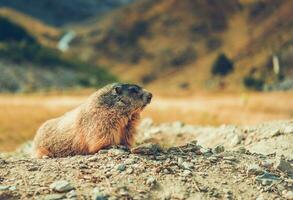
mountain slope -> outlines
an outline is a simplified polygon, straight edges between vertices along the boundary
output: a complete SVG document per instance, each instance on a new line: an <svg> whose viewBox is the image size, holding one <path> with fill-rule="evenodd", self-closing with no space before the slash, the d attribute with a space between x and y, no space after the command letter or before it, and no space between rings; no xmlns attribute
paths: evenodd
<svg viewBox="0 0 293 200"><path fill-rule="evenodd" d="M123 79L147 84L164 89L166 84L177 87L213 88L218 87L229 89L236 89L243 88L243 83L250 84L271 84L288 77L292 79L292 66L293 24L292 19L293 15L290 10L293 6L293 2L289 0L275 1L243 1L231 0L219 1L211 0L207 1L193 0L143 0L116 11L98 21L93 21L85 27L75 27L79 35L73 45L73 49L71 53L91 62L105 64L111 66L111 70ZM234 64L234 69L232 73L222 77L214 76L211 72L211 68L218 55L224 53ZM280 75L273 75L272 60L272 54L276 54L282 67Z"/></svg>
<svg viewBox="0 0 293 200"><path fill-rule="evenodd" d="M103 85L116 80L114 76L107 72L106 70L96 66L87 64L61 54L58 50L51 48L45 46L46 42L50 43L50 39L45 37L52 33L58 33L39 23L28 23L35 27L39 27L40 29L31 34L31 30L27 27L21 25L20 21L16 22L9 17L3 16L0 11L0 87L0 92L20 92L50 89L61 89L77 87L94 87ZM25 22L25 18L20 20Z"/></svg>
<svg viewBox="0 0 293 200"><path fill-rule="evenodd" d="M36 0L25 0L27 1L19 0L0 0L0 7L7 7L12 8L19 11L27 14L43 21L49 24L57 26L61 26L70 23L79 22L98 15L101 15L111 10L129 3L134 0L70 0L72 1L64 0L44 0L40 1Z"/></svg>

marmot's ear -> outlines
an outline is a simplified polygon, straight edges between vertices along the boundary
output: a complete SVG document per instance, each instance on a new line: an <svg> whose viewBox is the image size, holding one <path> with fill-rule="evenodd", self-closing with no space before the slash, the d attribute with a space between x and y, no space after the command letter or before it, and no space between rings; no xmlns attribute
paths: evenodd
<svg viewBox="0 0 293 200"><path fill-rule="evenodd" d="M122 94L122 86L118 85L119 86L115 86L114 90L116 94L120 94L118 95Z"/></svg>

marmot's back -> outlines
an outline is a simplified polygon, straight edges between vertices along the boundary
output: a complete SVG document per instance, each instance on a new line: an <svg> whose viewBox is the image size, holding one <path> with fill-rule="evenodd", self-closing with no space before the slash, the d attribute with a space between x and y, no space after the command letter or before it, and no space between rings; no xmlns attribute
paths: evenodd
<svg viewBox="0 0 293 200"><path fill-rule="evenodd" d="M49 120L42 125L37 132L34 141L34 155L39 158L44 156L55 157L61 157L78 154L90 154L95 153L102 148L112 145L116 145L121 144L129 147L133 141L133 136L135 133L135 125L139 118L139 114L147 104L151 101L152 95L137 85L125 84L116 83L116 84L107 85L89 97L84 104L58 118Z"/></svg>

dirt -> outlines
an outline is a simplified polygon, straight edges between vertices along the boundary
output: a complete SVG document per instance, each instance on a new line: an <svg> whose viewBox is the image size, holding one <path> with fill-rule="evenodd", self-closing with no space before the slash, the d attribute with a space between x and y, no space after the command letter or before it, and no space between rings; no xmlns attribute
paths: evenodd
<svg viewBox="0 0 293 200"><path fill-rule="evenodd" d="M94 155L59 158L35 159L28 156L30 149L30 143L23 145L17 152L0 154L0 199L120 199L259 199L293 199L293 146L293 121L279 121L244 127L230 126L224 125L220 127L201 127L184 124L180 122L154 125L150 119L145 119L139 127L137 139L139 144L130 150L120 146L102 150Z"/></svg>

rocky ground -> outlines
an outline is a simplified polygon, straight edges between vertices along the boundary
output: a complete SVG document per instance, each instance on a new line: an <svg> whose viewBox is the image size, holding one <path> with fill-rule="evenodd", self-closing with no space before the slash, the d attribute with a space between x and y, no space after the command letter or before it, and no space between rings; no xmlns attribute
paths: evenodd
<svg viewBox="0 0 293 200"><path fill-rule="evenodd" d="M233 199L293 199L293 121L280 121L245 127L229 126L224 125L220 127L201 127L186 125L180 122L165 124L154 125L150 119L145 119L138 128L138 140L141 144L135 147L130 151L122 147L114 147L103 150L94 155L52 159L32 159L27 156L28 145L22 147L17 153L0 153L0 199L100 199Z"/></svg>

